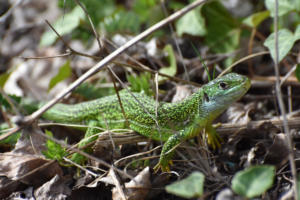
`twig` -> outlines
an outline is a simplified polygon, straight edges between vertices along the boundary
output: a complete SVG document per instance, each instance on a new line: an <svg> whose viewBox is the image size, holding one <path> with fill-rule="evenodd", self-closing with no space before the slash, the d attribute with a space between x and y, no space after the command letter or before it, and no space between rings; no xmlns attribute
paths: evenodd
<svg viewBox="0 0 300 200"><path fill-rule="evenodd" d="M20 56L20 58L28 60L29 59L50 59L54 58L63 57L70 56L72 53L72 51L68 52L58 55L50 56L42 56L28 57Z"/></svg>
<svg viewBox="0 0 300 200"><path fill-rule="evenodd" d="M240 63L251 58L262 55L269 54L269 52L268 51L264 51L264 52L255 53L247 56L237 61L224 70L218 77L220 77L227 73L229 71L235 66Z"/></svg>
<svg viewBox="0 0 300 200"><path fill-rule="evenodd" d="M292 69L290 70L289 71L282 79L280 82L280 86L282 86L289 77L293 74L297 67L297 65L294 65Z"/></svg>
<svg viewBox="0 0 300 200"><path fill-rule="evenodd" d="M242 124L232 123L224 123L220 125L216 128L217 132L218 133L222 136L223 135L227 135L238 132L246 130L246 131L253 132L256 130L258 130L266 124L271 124L279 129L283 127L283 120L278 118L278 119L263 120L255 121L251 121L247 123ZM125 133L127 134L112 132L112 134L111 135L115 143L119 145L133 143L138 142L149 141L149 139L141 135L134 133ZM296 117L294 118L288 119L287 124L288 122L289 127L294 128L300 128L300 117ZM107 145L111 144L110 138L108 134L102 134L97 142L97 143L103 145Z"/></svg>
<svg viewBox="0 0 300 200"><path fill-rule="evenodd" d="M68 47L71 52L78 55L87 57L95 59L99 59L99 57L95 56L94 56L87 54L77 51L70 46L63 38L50 23L48 20L45 20L45 21L47 24L58 37L64 44L67 48Z"/></svg>
<svg viewBox="0 0 300 200"><path fill-rule="evenodd" d="M282 117L283 117L283 125L284 131L287 136L286 138L287 146L288 144L290 150L289 155L288 154L293 182L294 200L298 200L297 181L297 173L295 164L294 159L293 145L292 138L289 128L287 120L285 107L282 96L279 75L280 77L279 70L279 59L278 28L278 0L275 0L275 12L274 21L275 41L275 51L274 66L276 78L276 90L277 98Z"/></svg>

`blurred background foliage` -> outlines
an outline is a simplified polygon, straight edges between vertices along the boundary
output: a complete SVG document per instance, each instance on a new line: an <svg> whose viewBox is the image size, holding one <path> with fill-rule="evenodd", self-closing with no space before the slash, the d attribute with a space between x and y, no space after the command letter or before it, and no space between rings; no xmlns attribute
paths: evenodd
<svg viewBox="0 0 300 200"><path fill-rule="evenodd" d="M271 20L274 15L274 0L266 0L264 1L255 1L256 3L251 4L247 0L243 6L230 9L230 1L212 1L191 11L180 19L174 22L176 32L178 37L189 36L200 38L209 48L213 53L230 53L240 48L242 39L249 39L253 30L266 29L265 24L269 25L268 29L270 34L273 29L273 24ZM118 33L134 36L167 16L163 11L161 2L157 0L136 0L128 1L106 0L82 0L81 2L86 8L88 13L101 36L112 35ZM92 30L84 13L74 1L58 0L58 6L66 13L53 24L61 35L71 34L73 38L89 41L93 36ZM279 25L280 29L286 29L291 32L295 31L300 21L299 10L300 12L300 1L296 0L281 0L279 3ZM172 13L193 1L168 1L164 3L167 13ZM50 45L54 43L57 38L51 29L42 36L41 45ZM287 44L290 48L281 50L284 57L297 39L298 40L300 34L294 33L297 35L291 41L290 35L284 35L283 40L290 40ZM151 37L166 37L171 33L167 27L156 32ZM225 66L232 64L234 56L225 60ZM268 48L272 43L270 45L266 44Z"/></svg>

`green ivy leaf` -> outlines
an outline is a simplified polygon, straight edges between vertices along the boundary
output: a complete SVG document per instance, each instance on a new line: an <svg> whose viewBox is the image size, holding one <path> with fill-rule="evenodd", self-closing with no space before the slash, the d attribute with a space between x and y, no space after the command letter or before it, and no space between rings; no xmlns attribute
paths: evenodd
<svg viewBox="0 0 300 200"><path fill-rule="evenodd" d="M58 19L54 24L53 26L55 29L61 36L72 32L80 23L81 18L82 19L84 19L85 16L83 10L78 6L76 6L71 12L66 14ZM41 38L40 45L43 46L47 46L51 45L56 41L57 37L57 36L51 29L43 34Z"/></svg>
<svg viewBox="0 0 300 200"><path fill-rule="evenodd" d="M188 177L184 179L173 183L169 185L165 188L167 192L184 198L198 198L202 196L203 192L203 185L205 177L204 176L201 172L193 172L193 173L188 176Z"/></svg>
<svg viewBox="0 0 300 200"><path fill-rule="evenodd" d="M201 7L197 7L179 19L176 23L176 30L177 34L181 37L184 33L189 34L195 36L203 36L206 34L205 21L200 12Z"/></svg>
<svg viewBox="0 0 300 200"><path fill-rule="evenodd" d="M233 191L240 195L241 195L248 198L252 198L258 196L262 194L272 186L275 174L275 168L274 166L266 165L261 165L259 166L254 166L239 172L235 174L235 175L232 180L232 187Z"/></svg>
<svg viewBox="0 0 300 200"><path fill-rule="evenodd" d="M279 0L278 3L278 16L281 16L291 11L296 10L300 11L300 7L299 0ZM274 17L275 15L275 0L265 0L265 5L267 9L271 12L271 16Z"/></svg>
<svg viewBox="0 0 300 200"><path fill-rule="evenodd" d="M50 91L55 85L64 80L70 77L71 76L71 72L70 61L68 60L65 64L60 67L59 71L56 76L55 76L51 79L48 87L48 91Z"/></svg>
<svg viewBox="0 0 300 200"><path fill-rule="evenodd" d="M169 62L169 66L165 67L164 67L160 69L159 70L160 73L166 74L170 76L174 76L176 74L177 70L176 58L175 57L174 51L171 45L169 44L165 46L163 50L166 54L167 52L167 58ZM167 78L159 76L159 81L164 80Z"/></svg>
<svg viewBox="0 0 300 200"><path fill-rule="evenodd" d="M282 29L278 31L278 35L279 57L279 61L280 61L286 56L293 46L295 42L296 41L300 39L300 25L298 25L294 34L290 31L287 29ZM269 50L271 53L272 58L275 59L275 33L273 33L265 40L264 44Z"/></svg>

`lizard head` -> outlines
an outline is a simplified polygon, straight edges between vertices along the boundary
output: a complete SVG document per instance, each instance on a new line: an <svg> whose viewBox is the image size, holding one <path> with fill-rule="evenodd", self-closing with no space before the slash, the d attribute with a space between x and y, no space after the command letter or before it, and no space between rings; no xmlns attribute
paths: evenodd
<svg viewBox="0 0 300 200"><path fill-rule="evenodd" d="M251 85L250 80L245 76L234 73L230 73L218 78L211 81L207 84L203 86L202 106L201 110L209 114L210 116L209 118L212 120L222 113L226 108L239 99L247 92Z"/></svg>

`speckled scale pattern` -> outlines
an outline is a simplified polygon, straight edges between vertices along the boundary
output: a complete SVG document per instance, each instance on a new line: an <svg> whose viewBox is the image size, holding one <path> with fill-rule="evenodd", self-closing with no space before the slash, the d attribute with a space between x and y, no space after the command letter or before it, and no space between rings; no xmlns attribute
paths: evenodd
<svg viewBox="0 0 300 200"><path fill-rule="evenodd" d="M198 109L197 108L199 103L201 103L201 92L199 91L180 103L158 103L157 118L156 117L155 109L156 103L152 98L140 93L129 93L123 90L120 94L122 104L131 128L141 134L156 140L162 139L164 142L172 133L181 129L183 125L188 125L197 113ZM93 120L99 121L99 125L103 124L104 127L106 122L109 124L110 128L125 128L125 120L118 99L116 95L113 95L98 99L73 105L62 104L58 104L43 114L43 118L57 122L68 123L80 123L87 124L88 121ZM161 137L159 131L164 132L165 136ZM156 119L159 126L158 128L154 119ZM139 102L136 101L132 95L134 95Z"/></svg>
<svg viewBox="0 0 300 200"><path fill-rule="evenodd" d="M160 167L163 171L168 170L168 164L173 152L169 152L172 148L181 142L198 134L201 129L206 129L212 132L208 137L214 145L219 142L215 132L211 125L212 121L225 110L225 109L244 95L250 87L250 81L247 77L233 73L231 73L214 80L205 85L192 95L181 102L173 103L159 102L156 115L156 103L152 98L140 93L130 93L124 90L120 92L120 97L130 128L144 136L157 140L166 141L162 151L159 163L156 169ZM91 101L86 102L73 105L58 104L43 114L44 118L57 122L68 123L80 123L87 124L91 121L97 121L99 126L105 127L107 122L110 128L125 128L126 123L116 94Z"/></svg>

